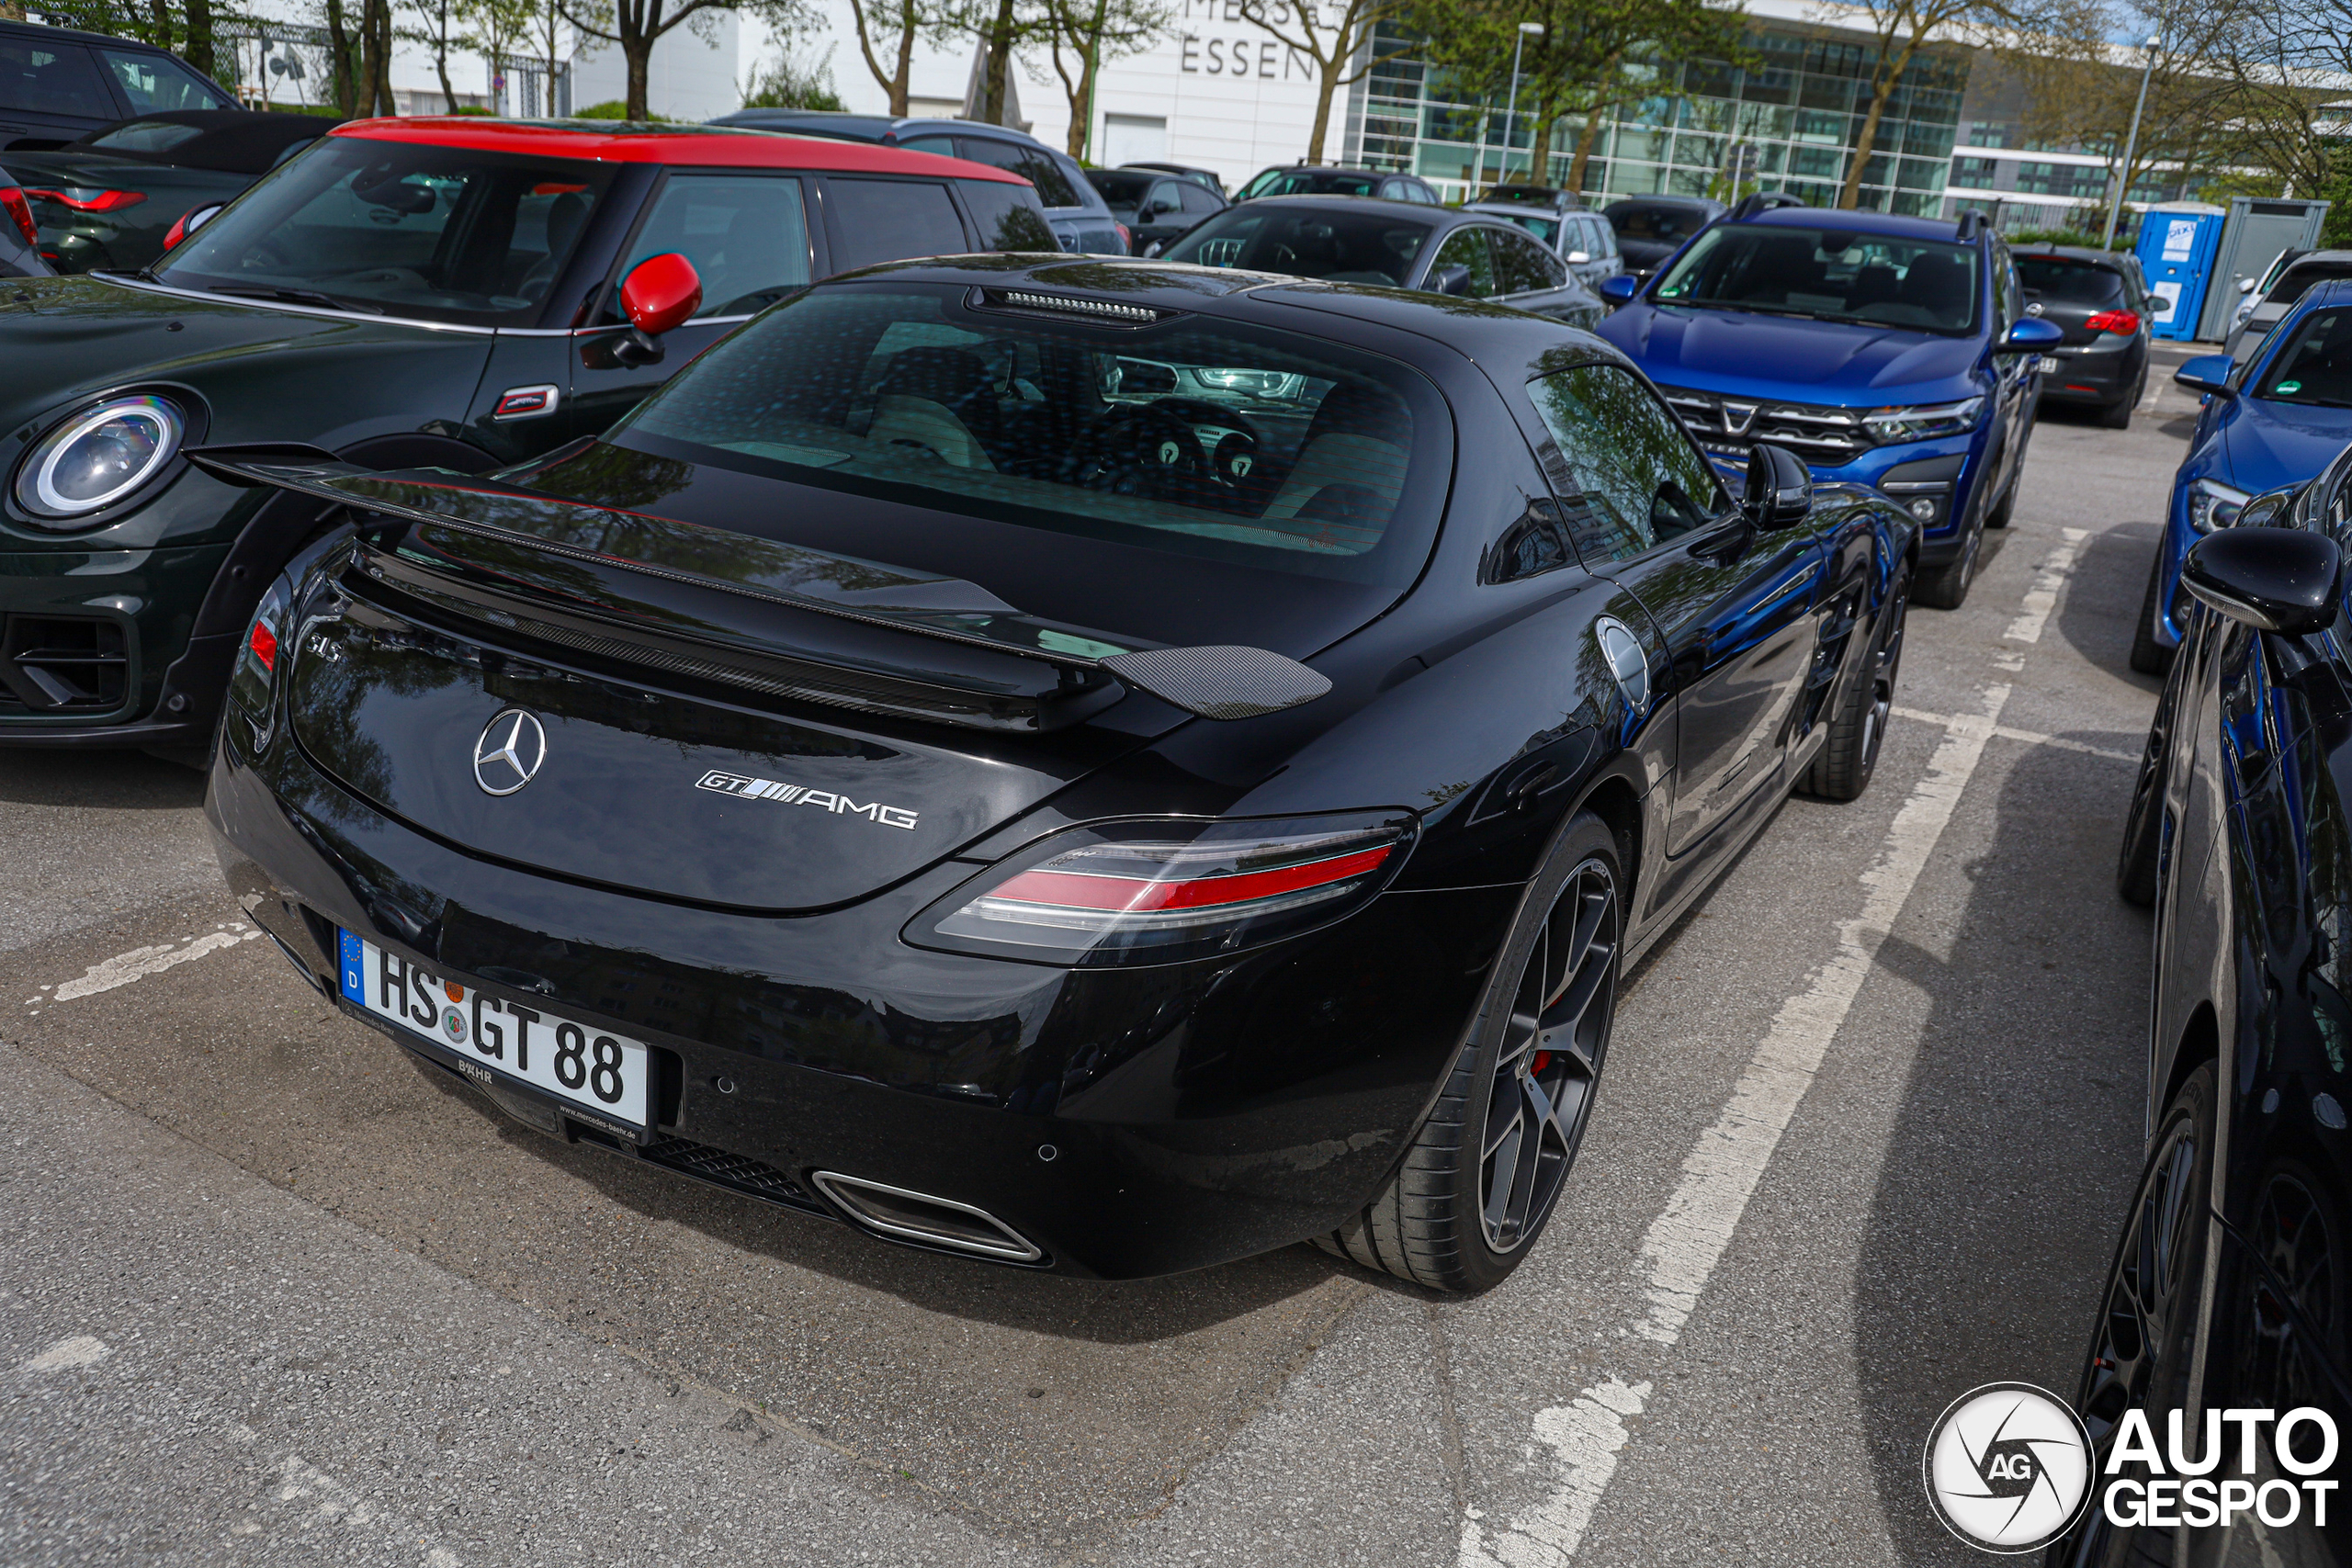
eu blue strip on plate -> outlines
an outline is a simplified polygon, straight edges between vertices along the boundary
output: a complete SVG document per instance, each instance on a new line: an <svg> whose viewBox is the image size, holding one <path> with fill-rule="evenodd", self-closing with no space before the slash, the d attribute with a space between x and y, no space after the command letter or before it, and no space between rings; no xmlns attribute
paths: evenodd
<svg viewBox="0 0 2352 1568"><path fill-rule="evenodd" d="M342 994L349 1000L365 1005L364 950L360 939L346 930L338 930Z"/></svg>

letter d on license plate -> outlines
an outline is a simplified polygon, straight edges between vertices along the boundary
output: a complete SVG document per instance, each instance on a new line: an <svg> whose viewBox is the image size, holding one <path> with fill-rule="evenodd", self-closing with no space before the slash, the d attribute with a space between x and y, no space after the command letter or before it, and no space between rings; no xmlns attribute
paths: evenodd
<svg viewBox="0 0 2352 1568"><path fill-rule="evenodd" d="M638 1042L541 1009L501 1001L457 980L439 976L345 930L338 934L340 985L345 999L457 1055L469 1077L514 1080L592 1112L596 1120L624 1122L639 1131L648 1123L649 1048Z"/></svg>

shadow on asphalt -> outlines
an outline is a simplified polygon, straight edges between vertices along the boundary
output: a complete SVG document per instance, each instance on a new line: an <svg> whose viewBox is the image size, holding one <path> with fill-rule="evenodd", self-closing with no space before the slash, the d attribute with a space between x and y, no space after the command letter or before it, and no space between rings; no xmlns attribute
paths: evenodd
<svg viewBox="0 0 2352 1568"><path fill-rule="evenodd" d="M1929 998L1921 1042L1878 1181L1855 1272L1853 1348L1876 1487L1900 1562L1948 1562L1966 1557L1928 1511L1920 1481L1921 1450L1932 1421L1957 1395L1985 1382L2028 1380L2072 1399L2100 1282L2140 1165L2143 1019L2151 920L2113 896L2111 866L2135 764L2036 746L2019 755L1996 802L1995 836L1965 866L1972 888L1945 956L1894 937L1881 949L1878 964ZM2141 736L2087 729L2064 737L2110 750L2136 751Z"/></svg>
<svg viewBox="0 0 2352 1568"><path fill-rule="evenodd" d="M2162 532L2162 525L2152 522L2120 525L2092 536L2078 559L2073 576L2074 586L2064 597L2054 621L2060 633L2083 657L2105 671L2142 688L2153 696L2162 689L2164 677L2136 673L2129 668L2130 649L2149 572Z"/></svg>
<svg viewBox="0 0 2352 1568"><path fill-rule="evenodd" d="M0 804L123 810L180 810L202 805L205 791L204 776L192 769L132 750L0 750Z"/></svg>

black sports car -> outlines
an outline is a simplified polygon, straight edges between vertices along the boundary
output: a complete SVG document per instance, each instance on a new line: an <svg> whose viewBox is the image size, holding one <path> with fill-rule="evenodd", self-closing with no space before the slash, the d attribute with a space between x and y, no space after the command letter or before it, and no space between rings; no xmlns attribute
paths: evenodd
<svg viewBox="0 0 2352 1568"><path fill-rule="evenodd" d="M2337 1442L2352 1433L2352 626L2344 615L2344 547L2352 537L2352 450L2300 491L2256 497L2235 525L2203 537L2187 555L2182 583L2199 602L2160 700L2127 822L2118 883L2124 897L2157 911L2148 1087L2149 1157L2099 1306L2078 1400L2104 1478L2081 1527L2051 1551L2052 1563L2233 1562L2352 1563L2344 1498L2312 1495L2306 1479L2339 1476ZM2195 1554L2175 1555L2176 1518L2190 1527ZM2204 1428L2222 1419L2229 1438L2218 1451ZM2137 1438L2139 1417L2154 1441L2156 1467ZM2128 1440L2110 1488L2108 1460Z"/></svg>
<svg viewBox="0 0 2352 1568"><path fill-rule="evenodd" d="M1150 263L1026 257L901 264L818 285L760 315L605 434L494 476L367 471L288 449L198 453L217 474L337 502L348 515L264 596L218 741L207 807L234 892L321 991L534 1126L922 1246L1104 1278L1183 1270L1308 1239L1434 1287L1479 1288L1504 1276L1544 1224L1577 1146L1607 1049L1619 971L1701 894L1795 785L1846 799L1869 781L1899 660L1914 527L1875 491L1811 485L1793 456L1764 448L1736 501L1652 389L1599 339L1485 303Z"/></svg>

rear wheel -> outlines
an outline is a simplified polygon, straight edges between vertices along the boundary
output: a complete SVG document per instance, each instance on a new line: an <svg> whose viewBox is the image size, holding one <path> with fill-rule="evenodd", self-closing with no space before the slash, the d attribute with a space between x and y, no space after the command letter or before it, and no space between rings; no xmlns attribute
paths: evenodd
<svg viewBox="0 0 2352 1568"><path fill-rule="evenodd" d="M2149 674L2164 674L2169 670L2176 650L2156 640L2155 630L2160 606L2160 594L2163 569L2163 549L2160 544L2155 560L2152 564L2148 582L2136 623L2129 658L2130 666L2134 671Z"/></svg>
<svg viewBox="0 0 2352 1568"><path fill-rule="evenodd" d="M2098 423L2102 427L2116 430L2129 429L2139 395L2136 390L2115 402L2102 407L2099 412Z"/></svg>
<svg viewBox="0 0 2352 1568"><path fill-rule="evenodd" d="M1867 652L1868 665L1855 671L1829 722L1828 739L1800 783L1804 793L1823 799L1844 802L1859 798L1871 782L1888 719L1902 652L1909 594L1909 572L1906 563L1890 589L1875 643Z"/></svg>
<svg viewBox="0 0 2352 1568"><path fill-rule="evenodd" d="M1585 1132L1613 1024L1623 918L1623 881L1616 837L1597 816L1584 811L1569 820L1535 879L1494 972L1479 1018L1454 1060L1435 1105L1385 1186L1366 1208L1317 1245L1333 1253L1434 1290L1481 1292L1506 1279L1527 1254L1555 1207Z"/></svg>

